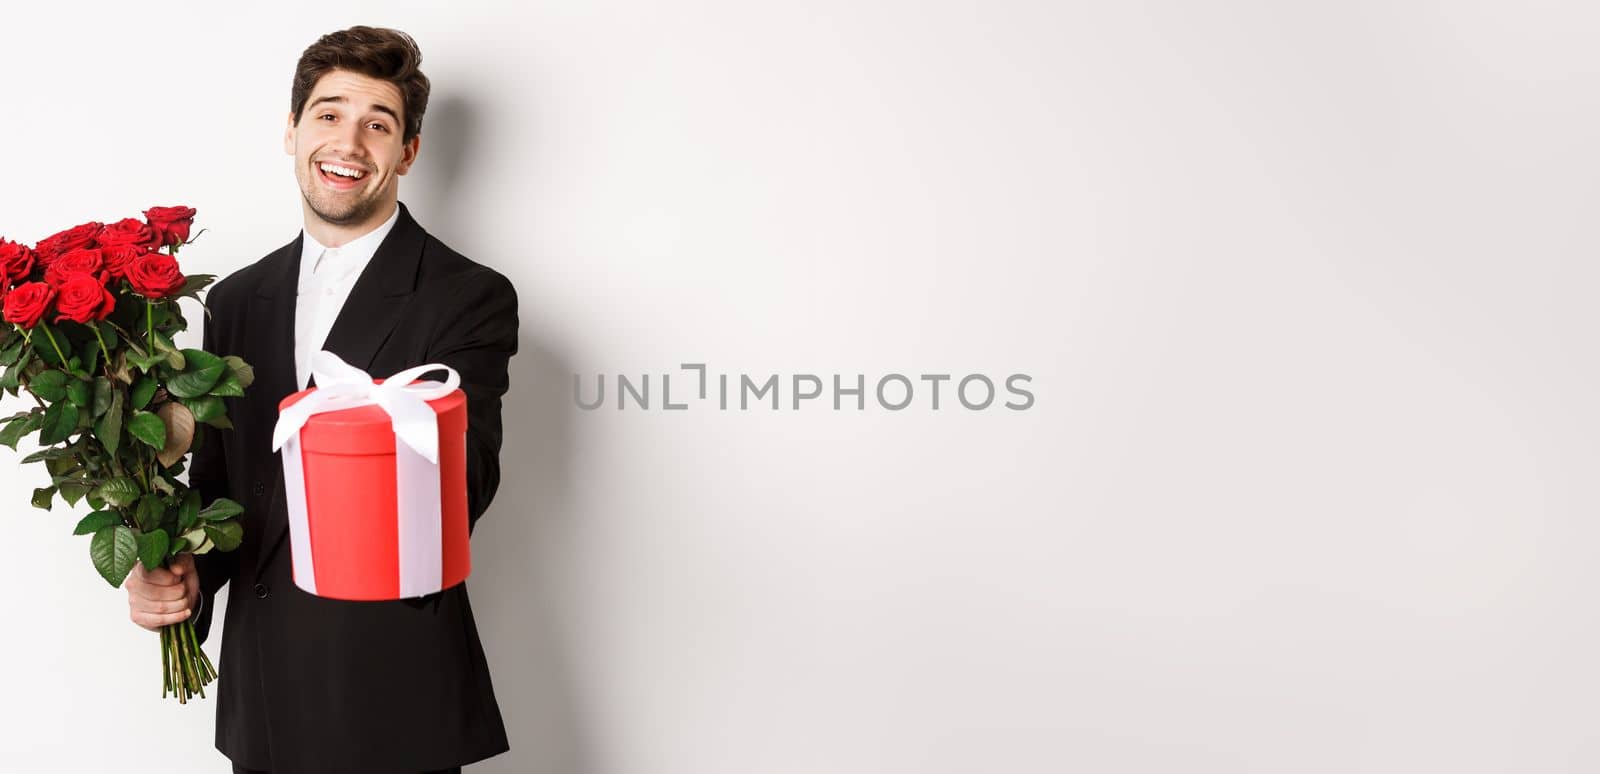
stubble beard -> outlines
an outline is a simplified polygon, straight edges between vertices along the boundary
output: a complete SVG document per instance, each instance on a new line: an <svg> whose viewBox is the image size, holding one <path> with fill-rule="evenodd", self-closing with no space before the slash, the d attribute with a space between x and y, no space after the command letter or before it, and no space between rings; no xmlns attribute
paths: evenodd
<svg viewBox="0 0 1600 774"><path fill-rule="evenodd" d="M310 178L302 188L303 198L313 213L325 222L334 225L351 225L363 222L375 213L381 201L381 196L376 192L365 195L359 195L349 202L340 201L335 196L318 188L318 181Z"/></svg>

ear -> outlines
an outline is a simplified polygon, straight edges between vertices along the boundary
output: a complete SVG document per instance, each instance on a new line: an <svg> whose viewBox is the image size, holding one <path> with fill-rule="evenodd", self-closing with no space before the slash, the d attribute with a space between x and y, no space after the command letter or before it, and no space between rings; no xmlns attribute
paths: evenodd
<svg viewBox="0 0 1600 774"><path fill-rule="evenodd" d="M288 155L294 156L296 151L295 135L296 130L294 113L292 111L288 113L283 142L284 152Z"/></svg>
<svg viewBox="0 0 1600 774"><path fill-rule="evenodd" d="M398 175L403 175L407 174L411 166L415 161L420 149L420 143L421 135L419 134L412 138L410 142L403 144L402 157L396 167L396 171Z"/></svg>

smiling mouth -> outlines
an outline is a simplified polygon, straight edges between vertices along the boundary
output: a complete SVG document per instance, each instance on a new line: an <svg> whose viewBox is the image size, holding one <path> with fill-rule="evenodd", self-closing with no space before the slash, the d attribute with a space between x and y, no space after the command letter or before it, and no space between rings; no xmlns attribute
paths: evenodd
<svg viewBox="0 0 1600 774"><path fill-rule="evenodd" d="M318 175L328 186L340 190L349 190L358 187L369 173L365 170L357 167L329 162L319 162L316 166Z"/></svg>

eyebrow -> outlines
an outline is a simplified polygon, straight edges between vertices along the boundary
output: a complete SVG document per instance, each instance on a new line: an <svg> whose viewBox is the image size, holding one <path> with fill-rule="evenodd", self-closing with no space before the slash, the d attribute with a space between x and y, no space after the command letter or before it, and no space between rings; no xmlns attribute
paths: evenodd
<svg viewBox="0 0 1600 774"><path fill-rule="evenodd" d="M313 101L307 108L308 110L313 109L318 105L325 102L330 102L342 104L347 104L349 101L346 97L337 95L330 95L321 97ZM396 112L389 107L381 103L373 103L369 109L389 115L397 124L400 119Z"/></svg>

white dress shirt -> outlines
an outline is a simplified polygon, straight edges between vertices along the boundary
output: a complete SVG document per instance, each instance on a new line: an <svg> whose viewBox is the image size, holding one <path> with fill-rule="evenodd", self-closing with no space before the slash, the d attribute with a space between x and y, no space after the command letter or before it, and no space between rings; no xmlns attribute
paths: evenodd
<svg viewBox="0 0 1600 774"><path fill-rule="evenodd" d="M351 291L378 248L397 221L399 210L397 205L394 213L374 230L336 248L324 247L308 233L304 233L296 302L294 351L298 388L305 389L310 377L309 357L322 348L326 339Z"/></svg>

